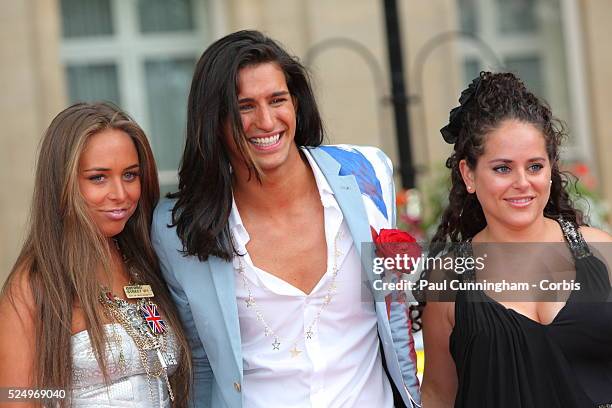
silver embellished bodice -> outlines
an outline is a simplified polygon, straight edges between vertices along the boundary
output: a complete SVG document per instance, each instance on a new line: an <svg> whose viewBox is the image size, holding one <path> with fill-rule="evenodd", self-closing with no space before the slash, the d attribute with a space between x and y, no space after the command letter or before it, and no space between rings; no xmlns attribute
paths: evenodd
<svg viewBox="0 0 612 408"><path fill-rule="evenodd" d="M131 408L142 407L170 407L170 401L166 384L163 377L149 379L142 364L139 352L134 341L119 323L105 324L107 343L106 350L107 368L110 378L109 386L105 384L103 375L94 355L87 331L80 332L72 336L73 381L72 402L71 407L127 407ZM178 357L177 345L172 331L169 329L165 336L166 350L165 356L168 363L168 375L172 374L175 370ZM149 352L149 364L157 358L154 352Z"/></svg>

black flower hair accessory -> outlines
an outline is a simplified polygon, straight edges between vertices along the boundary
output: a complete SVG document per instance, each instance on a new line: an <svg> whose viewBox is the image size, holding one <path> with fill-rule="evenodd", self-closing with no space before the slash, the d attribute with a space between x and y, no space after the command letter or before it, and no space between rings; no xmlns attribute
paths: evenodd
<svg viewBox="0 0 612 408"><path fill-rule="evenodd" d="M440 131L445 141L450 144L453 144L457 142L463 119L463 109L478 91L482 76L478 75L465 90L463 90L458 101L460 105L454 108L450 112L448 125L444 126Z"/></svg>

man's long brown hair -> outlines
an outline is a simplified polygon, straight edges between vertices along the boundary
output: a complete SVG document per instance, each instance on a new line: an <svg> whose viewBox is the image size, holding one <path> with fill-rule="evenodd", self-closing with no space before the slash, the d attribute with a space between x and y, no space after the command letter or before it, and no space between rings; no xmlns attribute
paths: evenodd
<svg viewBox="0 0 612 408"><path fill-rule="evenodd" d="M154 157L144 132L130 117L113 105L106 103L80 103L71 106L57 115L48 128L41 142L36 172L29 230L24 246L3 289L3 295L11 296L11 289L25 279L32 292L36 347L34 386L40 388L55 388L71 390L72 384L72 364L71 353L71 332L73 309L77 304L82 308L93 351L108 383L109 379L105 354L106 344L104 313L99 302L100 284L96 278L96 271L102 268L110 274L111 249L108 238L103 235L89 216L78 186L79 159L88 140L91 136L107 129L121 130L130 136L137 150L140 167L141 195L137 208L126 224L124 230L115 237L123 253L144 283L151 285L164 318L175 332L180 352L179 367L171 379L177 400L174 406L184 406L189 392L191 366L189 348L174 305L159 272L158 260L152 248L149 235L152 212L159 198L159 187Z"/></svg>
<svg viewBox="0 0 612 408"><path fill-rule="evenodd" d="M268 63L276 64L284 73L287 86L296 107L295 142L297 146L318 146L322 143L325 133L307 71L297 58L291 56L280 44L258 31L242 30L228 35L216 41L205 50L195 68L188 100L186 142L179 170L178 191L167 196L176 199L172 213L172 223L183 246L183 254L197 257L201 261L206 261L210 255L229 261L236 252L231 240L228 220L232 205L232 172L225 139L226 132L230 132L248 169L260 180L261 175L252 159L242 125L238 103L238 90L239 73L242 68Z"/></svg>

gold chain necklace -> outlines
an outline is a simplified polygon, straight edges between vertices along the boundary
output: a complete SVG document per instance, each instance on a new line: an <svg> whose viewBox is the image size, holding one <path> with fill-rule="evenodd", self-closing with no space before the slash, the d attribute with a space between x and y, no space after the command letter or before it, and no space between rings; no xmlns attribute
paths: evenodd
<svg viewBox="0 0 612 408"><path fill-rule="evenodd" d="M151 400L153 400L153 389L151 385L151 378L162 378L166 383L170 399L174 402L174 396L168 376L168 365L177 363L173 355L168 353L165 338L167 327L165 321L161 319L161 315L156 304L149 299L155 297L149 285L134 284L134 280L138 280L138 275L128 262L117 241L113 240L115 245L128 269L130 280L129 284L123 288L128 299L138 299L135 305L114 295L108 288L102 286L99 299L108 317L121 325L134 342L137 348L141 362L147 376L147 380ZM152 351L157 360L153 360L152 366L149 363L149 355ZM120 365L123 353L121 349L119 361ZM123 357L123 364L125 367L125 361Z"/></svg>
<svg viewBox="0 0 612 408"><path fill-rule="evenodd" d="M104 287L99 299L109 317L121 325L132 339L137 347L142 365L145 370L151 398L153 398L153 392L151 384L151 378L162 378L167 386L170 399L174 402L174 397L167 373L168 364L176 364L175 358L167 353L167 344L165 340L165 324L159 317L156 306L153 302L140 298L136 304L132 304L115 296ZM144 316L148 313L153 315L156 323L164 326L164 332L156 333L149 328L148 322ZM149 365L149 355L152 351L157 358Z"/></svg>

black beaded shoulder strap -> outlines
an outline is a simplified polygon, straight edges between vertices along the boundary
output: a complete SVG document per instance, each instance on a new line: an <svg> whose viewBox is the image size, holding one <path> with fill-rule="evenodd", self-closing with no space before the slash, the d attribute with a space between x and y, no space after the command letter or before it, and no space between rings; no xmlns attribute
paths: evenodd
<svg viewBox="0 0 612 408"><path fill-rule="evenodd" d="M579 259L584 258L591 256L591 252L587 244L579 230L577 226L571 222L562 218L558 218L557 220L560 225L566 240L575 259Z"/></svg>
<svg viewBox="0 0 612 408"><path fill-rule="evenodd" d="M464 258L473 258L472 238L470 238L466 241L464 241L454 244L454 249L457 257ZM460 281L465 282L475 282L475 272L473 267L466 266L465 271L461 274L459 276Z"/></svg>

